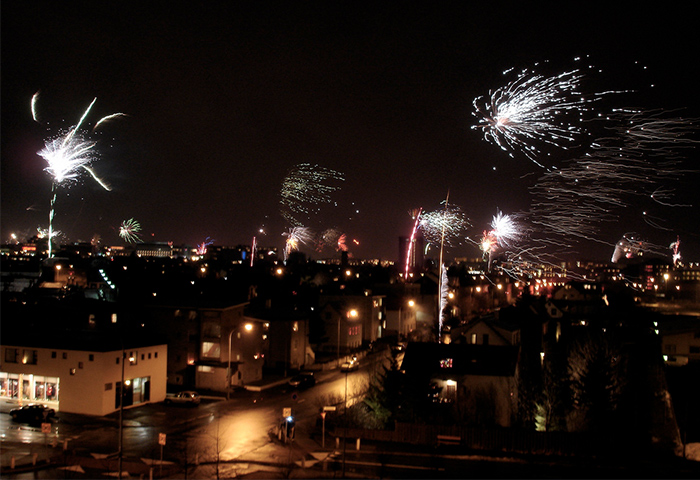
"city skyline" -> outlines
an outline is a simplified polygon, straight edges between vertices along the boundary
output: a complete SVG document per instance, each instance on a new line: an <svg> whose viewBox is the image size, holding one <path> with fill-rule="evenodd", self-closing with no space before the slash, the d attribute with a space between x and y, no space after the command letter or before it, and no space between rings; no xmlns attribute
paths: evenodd
<svg viewBox="0 0 700 480"><path fill-rule="evenodd" d="M352 257L398 260L398 237L410 237L414 222L411 211L440 212L446 200L467 217L463 234L444 247L449 257L478 257L482 238L500 212L521 221L523 233L510 252L551 260L571 254L608 261L618 240L631 232L655 246L650 253L672 260L670 244L678 239L683 260L700 260L700 212L694 143L687 141L676 164L665 145L676 141L678 122L660 126L663 146L648 151L639 170L659 176L649 183L632 169L604 171L573 189L559 179L581 175L580 158L608 159L616 144L591 152L589 133L597 128L595 140L617 134L608 124L596 125L593 117L623 108L641 109L648 119L691 119L683 125L695 140L693 119L700 117L699 99L688 68L699 56L692 39L697 22L679 7L659 12L650 7L616 8L603 12L541 7L495 9L451 3L402 9L395 5L318 4L276 5L271 10L246 4L208 3L195 12L178 7L162 13L156 6L110 2L55 6L45 1L2 6L2 242L12 234L27 237L48 226L53 182L40 155L46 141L73 128L92 104L83 124L97 154L89 167L104 185L83 172L81 181L57 188L55 228L64 234L59 242L89 241L97 234L104 245L125 243L119 226L130 220L140 223L140 240L186 244L247 245L276 246L281 253L295 225L311 229L315 237L297 248L315 258L331 256L341 235ZM577 70L586 74L571 90L584 93L619 92L595 98L581 138L572 150L546 144L555 133L548 132L539 153L501 147L481 129L475 101L513 82L514 73L526 70L546 78ZM543 193L554 189L572 191L567 198L543 202ZM319 252L318 236L325 231L332 240ZM283 189L288 179L302 183L301 190ZM95 129L99 119L120 113ZM559 224L565 231L549 236ZM574 105L583 113L589 104Z"/></svg>

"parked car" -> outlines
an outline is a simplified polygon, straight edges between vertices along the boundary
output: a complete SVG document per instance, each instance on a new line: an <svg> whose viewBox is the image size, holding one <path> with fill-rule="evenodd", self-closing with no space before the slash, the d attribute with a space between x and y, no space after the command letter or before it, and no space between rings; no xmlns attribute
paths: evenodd
<svg viewBox="0 0 700 480"><path fill-rule="evenodd" d="M359 367L359 362L356 360L351 360L353 361L346 362L341 365L340 371L344 373L351 372L357 370Z"/></svg>
<svg viewBox="0 0 700 480"><path fill-rule="evenodd" d="M316 380L313 372L300 372L299 374L294 376L289 379L289 385L293 387L301 389L310 387L316 384Z"/></svg>
<svg viewBox="0 0 700 480"><path fill-rule="evenodd" d="M55 410L43 404L29 404L13 409L9 413L14 421L29 423L38 423L49 420L55 416Z"/></svg>
<svg viewBox="0 0 700 480"><path fill-rule="evenodd" d="M184 391L174 394L167 394L165 400L165 404L175 404L191 406L196 406L200 404L201 398L199 394L195 391Z"/></svg>

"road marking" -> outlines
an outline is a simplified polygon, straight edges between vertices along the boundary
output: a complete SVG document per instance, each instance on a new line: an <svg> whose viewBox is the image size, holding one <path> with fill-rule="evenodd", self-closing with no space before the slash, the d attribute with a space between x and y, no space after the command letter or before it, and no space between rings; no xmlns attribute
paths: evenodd
<svg viewBox="0 0 700 480"><path fill-rule="evenodd" d="M398 468L422 470L439 471L445 471L445 469L441 467L437 468L432 467L418 466L402 464L391 464L385 463L367 462L363 462L346 460L345 463L347 464L351 464L367 466L380 467Z"/></svg>

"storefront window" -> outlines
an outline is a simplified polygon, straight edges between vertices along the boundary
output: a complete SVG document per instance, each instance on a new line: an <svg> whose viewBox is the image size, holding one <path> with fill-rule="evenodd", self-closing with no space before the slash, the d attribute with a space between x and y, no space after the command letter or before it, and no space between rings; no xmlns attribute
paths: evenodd
<svg viewBox="0 0 700 480"><path fill-rule="evenodd" d="M35 379L35 389L34 399L37 400L45 400L45 382L37 379Z"/></svg>
<svg viewBox="0 0 700 480"><path fill-rule="evenodd" d="M58 379L54 377L47 377L46 386L46 400L49 400L53 401L58 400Z"/></svg>

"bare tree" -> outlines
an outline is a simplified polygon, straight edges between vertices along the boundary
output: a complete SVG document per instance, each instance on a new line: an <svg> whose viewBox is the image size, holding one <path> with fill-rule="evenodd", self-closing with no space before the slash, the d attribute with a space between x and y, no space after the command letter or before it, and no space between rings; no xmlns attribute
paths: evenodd
<svg viewBox="0 0 700 480"><path fill-rule="evenodd" d="M601 330L597 332L589 332L573 343L569 352L569 359L568 366L569 370L573 412L572 420L574 429L591 430L604 430L614 427L615 413L619 405L626 383L626 361L620 344L614 336Z"/></svg>

